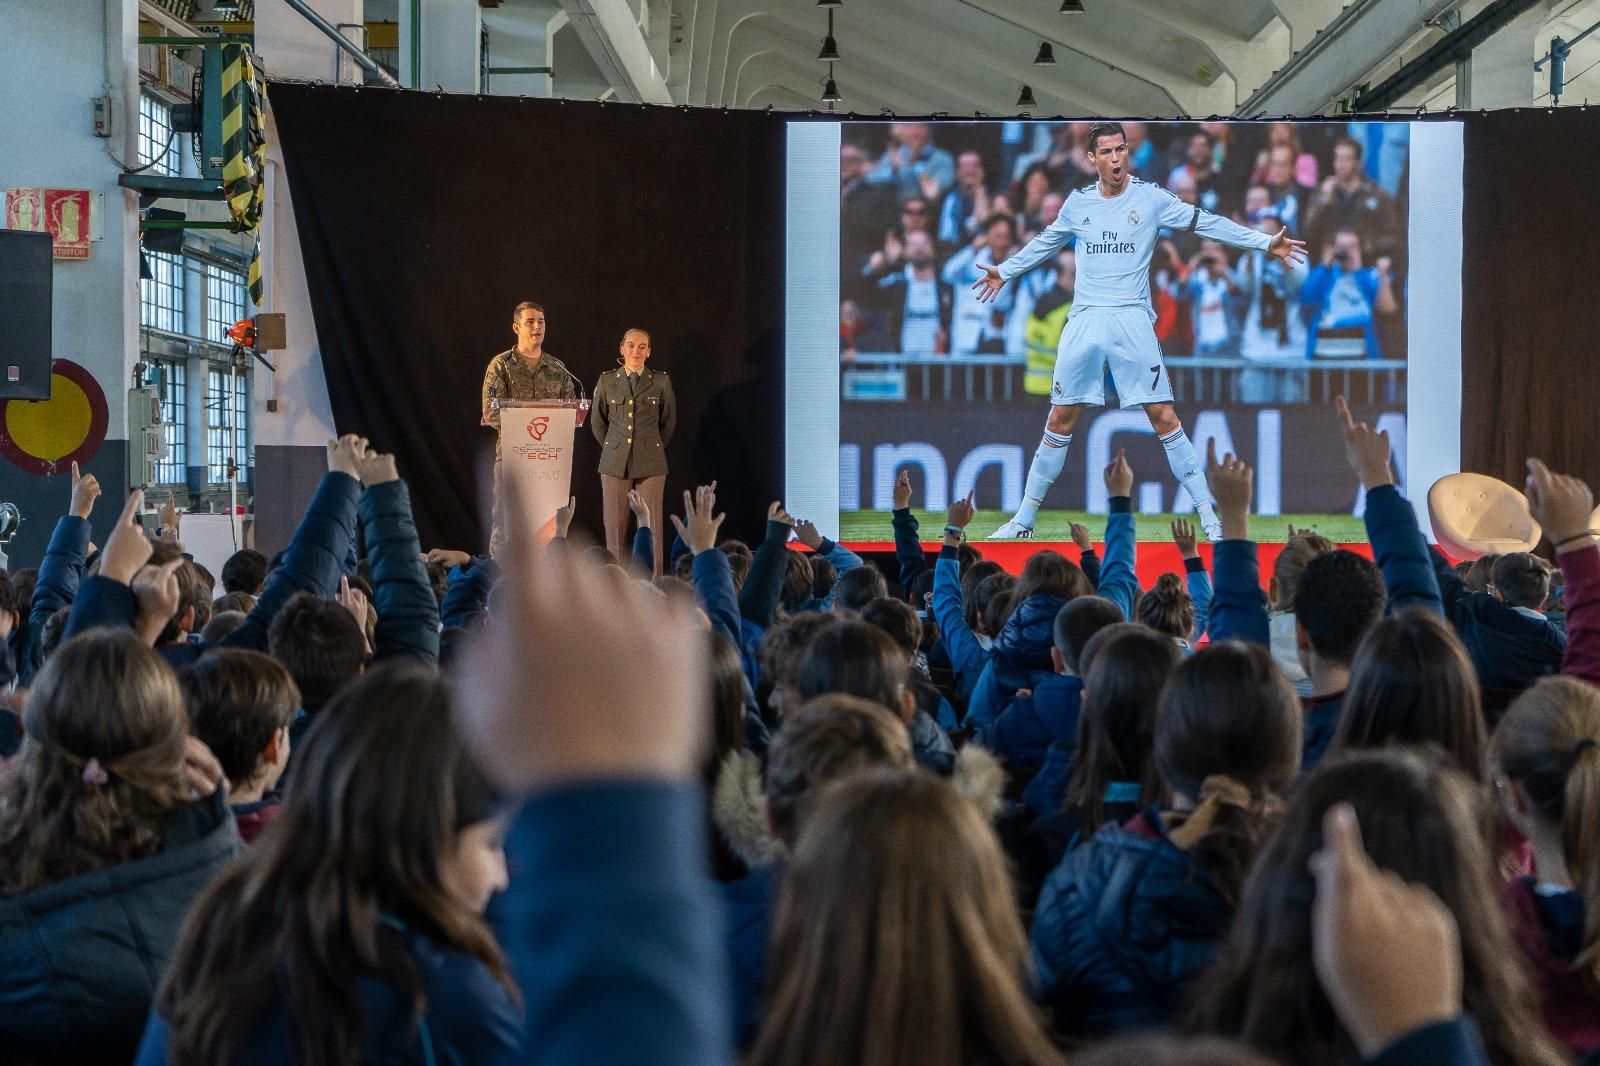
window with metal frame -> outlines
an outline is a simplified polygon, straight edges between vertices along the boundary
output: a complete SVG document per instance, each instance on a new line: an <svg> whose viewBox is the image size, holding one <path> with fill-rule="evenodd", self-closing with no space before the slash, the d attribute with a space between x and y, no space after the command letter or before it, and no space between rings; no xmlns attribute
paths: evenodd
<svg viewBox="0 0 1600 1066"><path fill-rule="evenodd" d="M167 456L155 462L154 478L157 484L181 485L186 483L187 450L186 425L187 402L186 393L186 365L183 361L152 360L153 381L159 397L163 425L162 430L167 446Z"/></svg>
<svg viewBox="0 0 1600 1066"><path fill-rule="evenodd" d="M249 408L248 377L242 373L236 380L228 367L214 366L208 372L206 400L207 450L207 481L214 484L227 484L230 459L237 458L240 482L244 485L249 464L247 452Z"/></svg>
<svg viewBox="0 0 1600 1066"><path fill-rule="evenodd" d="M207 262L204 267L206 292L205 307L205 340L223 345L231 343L226 332L246 315L246 279L243 272L225 266Z"/></svg>
<svg viewBox="0 0 1600 1066"><path fill-rule="evenodd" d="M181 157L179 151L180 136L172 131L172 107L147 94L141 94L140 99L137 145L138 162L140 166L149 165L148 173L175 176L181 173Z"/></svg>
<svg viewBox="0 0 1600 1066"><path fill-rule="evenodd" d="M184 295L186 279L185 263L181 256L157 252L146 253L151 277L140 281L140 327L157 329L176 334L184 334Z"/></svg>

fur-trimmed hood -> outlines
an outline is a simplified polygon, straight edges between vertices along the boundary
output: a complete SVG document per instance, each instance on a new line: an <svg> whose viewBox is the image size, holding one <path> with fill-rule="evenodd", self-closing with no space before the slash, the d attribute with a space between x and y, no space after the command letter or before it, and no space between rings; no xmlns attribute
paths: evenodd
<svg viewBox="0 0 1600 1066"><path fill-rule="evenodd" d="M712 816L714 824L736 856L752 869L771 864L786 857L786 848L772 833L767 819L761 761L752 753L733 752L723 759L712 794ZM952 786L976 805L985 818L993 820L1002 809L1006 775L998 759L982 746L968 744L957 753L950 779Z"/></svg>

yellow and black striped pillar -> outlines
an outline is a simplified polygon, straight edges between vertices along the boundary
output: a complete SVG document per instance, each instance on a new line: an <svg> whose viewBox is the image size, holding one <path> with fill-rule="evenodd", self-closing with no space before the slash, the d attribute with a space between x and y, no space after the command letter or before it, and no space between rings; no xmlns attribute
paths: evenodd
<svg viewBox="0 0 1600 1066"><path fill-rule="evenodd" d="M264 210L264 176L266 145L263 87L256 71L251 50L243 44L227 43L221 48L223 117L222 126L224 145L223 188L236 231L256 233ZM260 258L260 242L258 234L246 274L252 300L259 306L264 299Z"/></svg>

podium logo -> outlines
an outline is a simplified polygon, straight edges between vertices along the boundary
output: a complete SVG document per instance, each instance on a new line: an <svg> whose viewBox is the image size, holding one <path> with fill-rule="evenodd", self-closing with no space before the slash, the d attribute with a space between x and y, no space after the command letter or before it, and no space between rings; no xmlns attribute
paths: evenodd
<svg viewBox="0 0 1600 1066"><path fill-rule="evenodd" d="M533 419L528 424L527 432L534 441L542 441L548 427L549 421L548 417L541 416Z"/></svg>

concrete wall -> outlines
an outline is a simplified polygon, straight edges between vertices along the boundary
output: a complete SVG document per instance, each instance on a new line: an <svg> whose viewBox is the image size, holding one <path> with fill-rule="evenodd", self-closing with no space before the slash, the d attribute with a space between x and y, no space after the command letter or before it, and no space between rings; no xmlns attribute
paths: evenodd
<svg viewBox="0 0 1600 1066"><path fill-rule="evenodd" d="M89 465L107 493L95 516L96 537L101 541L126 491L126 394L138 356L137 198L117 187L119 168L106 149L126 163L136 163L137 97L137 0L52 0L48 2L0 1L0 126L0 187L39 186L90 188L96 199L91 258L80 262L57 262L53 269L53 354L88 368L105 393L109 412L108 442ZM66 474L50 478L29 474L0 458L0 499L16 502L25 514L23 530L7 549L13 568L37 564L56 519L65 512L69 493ZM113 137L108 141L92 135L90 99L108 93L113 97Z"/></svg>

